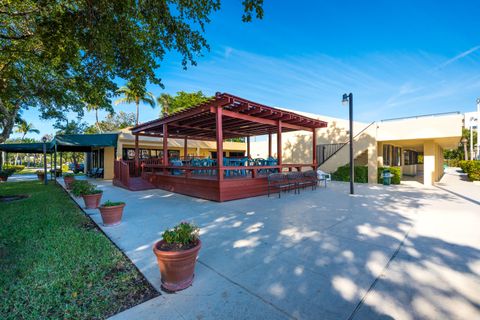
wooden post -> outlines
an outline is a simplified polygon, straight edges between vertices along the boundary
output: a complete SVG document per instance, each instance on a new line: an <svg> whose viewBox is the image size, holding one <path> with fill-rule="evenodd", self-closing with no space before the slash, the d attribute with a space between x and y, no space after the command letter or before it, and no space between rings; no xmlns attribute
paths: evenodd
<svg viewBox="0 0 480 320"><path fill-rule="evenodd" d="M217 153L217 158L218 176L218 180L221 181L224 179L223 175L223 134L222 113L223 109L221 108L217 108L216 117L216 131Z"/></svg>
<svg viewBox="0 0 480 320"><path fill-rule="evenodd" d="M316 170L317 160L317 149L316 145L317 143L316 134L316 130L314 127L312 130L312 148L313 146L312 155L312 163L315 167Z"/></svg>
<svg viewBox="0 0 480 320"><path fill-rule="evenodd" d="M57 168L57 146L55 143L54 154L54 171L53 176L54 174L54 180L56 184L57 180L56 182L57 173L56 175L57 171L56 172Z"/></svg>
<svg viewBox="0 0 480 320"><path fill-rule="evenodd" d="M62 175L63 177L63 172L62 167L63 169L63 152L60 152L60 170L62 170L62 172L61 176Z"/></svg>
<svg viewBox="0 0 480 320"><path fill-rule="evenodd" d="M268 157L271 158L272 156L272 135L270 132L268 135Z"/></svg>
<svg viewBox="0 0 480 320"><path fill-rule="evenodd" d="M169 164L168 153L168 126L167 124L163 124L163 162L162 160L163 165L166 166L168 165ZM167 169L164 167L164 174L168 173L167 172Z"/></svg>
<svg viewBox="0 0 480 320"><path fill-rule="evenodd" d="M137 176L138 176L139 170L139 136L137 135L135 135L135 156L134 160L135 164L135 170L134 175Z"/></svg>
<svg viewBox="0 0 480 320"><path fill-rule="evenodd" d="M188 138L189 137L185 136L184 141L184 160L187 160L188 148Z"/></svg>
<svg viewBox="0 0 480 320"><path fill-rule="evenodd" d="M282 121L279 120L277 126L277 164L280 165L282 164Z"/></svg>
<svg viewBox="0 0 480 320"><path fill-rule="evenodd" d="M247 136L247 157L250 158L251 158L250 145L250 136Z"/></svg>

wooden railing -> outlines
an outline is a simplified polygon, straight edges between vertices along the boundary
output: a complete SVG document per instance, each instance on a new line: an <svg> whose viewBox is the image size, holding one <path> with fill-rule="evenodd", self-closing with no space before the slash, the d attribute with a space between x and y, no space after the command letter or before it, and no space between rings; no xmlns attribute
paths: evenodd
<svg viewBox="0 0 480 320"><path fill-rule="evenodd" d="M130 173L130 164L122 160L115 160L114 163L114 179L118 181L126 187L130 186L129 185Z"/></svg>
<svg viewBox="0 0 480 320"><path fill-rule="evenodd" d="M144 164L142 167L142 172L146 174L157 174L179 176L183 176L190 178L205 176L218 176L218 171L222 172L225 178L243 177L248 178L255 178L259 176L266 175L270 173L288 171L302 171L302 168L307 168L310 170L315 169L315 165L311 164L287 164L267 166L222 166L220 169L216 166L181 166L169 165L165 166L160 164Z"/></svg>

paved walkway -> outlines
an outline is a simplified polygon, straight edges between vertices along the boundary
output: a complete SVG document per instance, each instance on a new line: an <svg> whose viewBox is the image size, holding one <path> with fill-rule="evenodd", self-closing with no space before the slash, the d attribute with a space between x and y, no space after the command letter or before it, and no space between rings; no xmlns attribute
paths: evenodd
<svg viewBox="0 0 480 320"><path fill-rule="evenodd" d="M165 294L117 315L111 319L367 319L480 319L480 206L438 188L421 188L409 185L387 186L356 185L357 196L348 196L348 184L334 182L327 188L302 191L300 195L288 194L279 199L275 197L260 197L222 203L206 201L159 190L132 192L112 186L109 182L97 181L104 192L103 200L126 201L127 205L121 226L101 228L130 258L156 288L160 288L160 276L152 249L153 243L160 238L163 230L183 220L193 221L200 226L203 244L197 265L194 286L175 294ZM86 210L98 224L102 219L96 210Z"/></svg>
<svg viewBox="0 0 480 320"><path fill-rule="evenodd" d="M436 186L442 189L450 192L467 200L480 205L480 183L473 183L469 181L467 175L459 168L447 168L444 175L439 183L436 184Z"/></svg>

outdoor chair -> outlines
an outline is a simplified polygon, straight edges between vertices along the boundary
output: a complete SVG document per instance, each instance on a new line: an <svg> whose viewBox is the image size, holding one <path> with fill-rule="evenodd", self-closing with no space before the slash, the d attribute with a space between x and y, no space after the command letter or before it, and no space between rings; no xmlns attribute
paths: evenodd
<svg viewBox="0 0 480 320"><path fill-rule="evenodd" d="M103 177L104 169L102 168L98 168L96 173L92 176L96 178L101 178Z"/></svg>
<svg viewBox="0 0 480 320"><path fill-rule="evenodd" d="M324 181L325 185L326 188L327 186L327 181L331 181L331 175L323 171L318 169L317 172L318 181Z"/></svg>
<svg viewBox="0 0 480 320"><path fill-rule="evenodd" d="M281 196L281 192L285 190L289 190L290 186L291 187L290 183L285 175L281 173L274 173L269 175L268 176L268 198L270 195L270 193L277 191L280 199Z"/></svg>
<svg viewBox="0 0 480 320"><path fill-rule="evenodd" d="M92 168L92 170L88 172L87 172L86 176L89 177L95 177L97 173L99 168Z"/></svg>

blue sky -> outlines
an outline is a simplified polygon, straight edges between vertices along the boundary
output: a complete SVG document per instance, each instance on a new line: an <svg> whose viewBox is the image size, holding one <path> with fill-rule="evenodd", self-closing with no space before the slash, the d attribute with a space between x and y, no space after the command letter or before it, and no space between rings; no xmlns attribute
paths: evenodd
<svg viewBox="0 0 480 320"><path fill-rule="evenodd" d="M366 122L388 118L452 111L474 111L476 98L480 96L480 20L478 16L480 5L477 1L365 1L265 0L265 19L246 24L241 22L241 0L223 0L222 9L211 17L213 22L207 26L206 33L211 49L197 58L198 66L183 70L178 55L172 53L167 56L158 72L165 86L164 90L150 85L149 90L156 94L200 90L210 95L218 91L231 93L264 104L337 117L348 118L348 109L340 104L343 92L354 92L354 118ZM54 132L52 122L39 120L38 113L31 109L24 113L25 118L41 130L41 134ZM141 122L158 117L159 110L142 105L140 115ZM84 121L94 123L94 113L85 114ZM119 105L116 110L133 111L133 106Z"/></svg>

